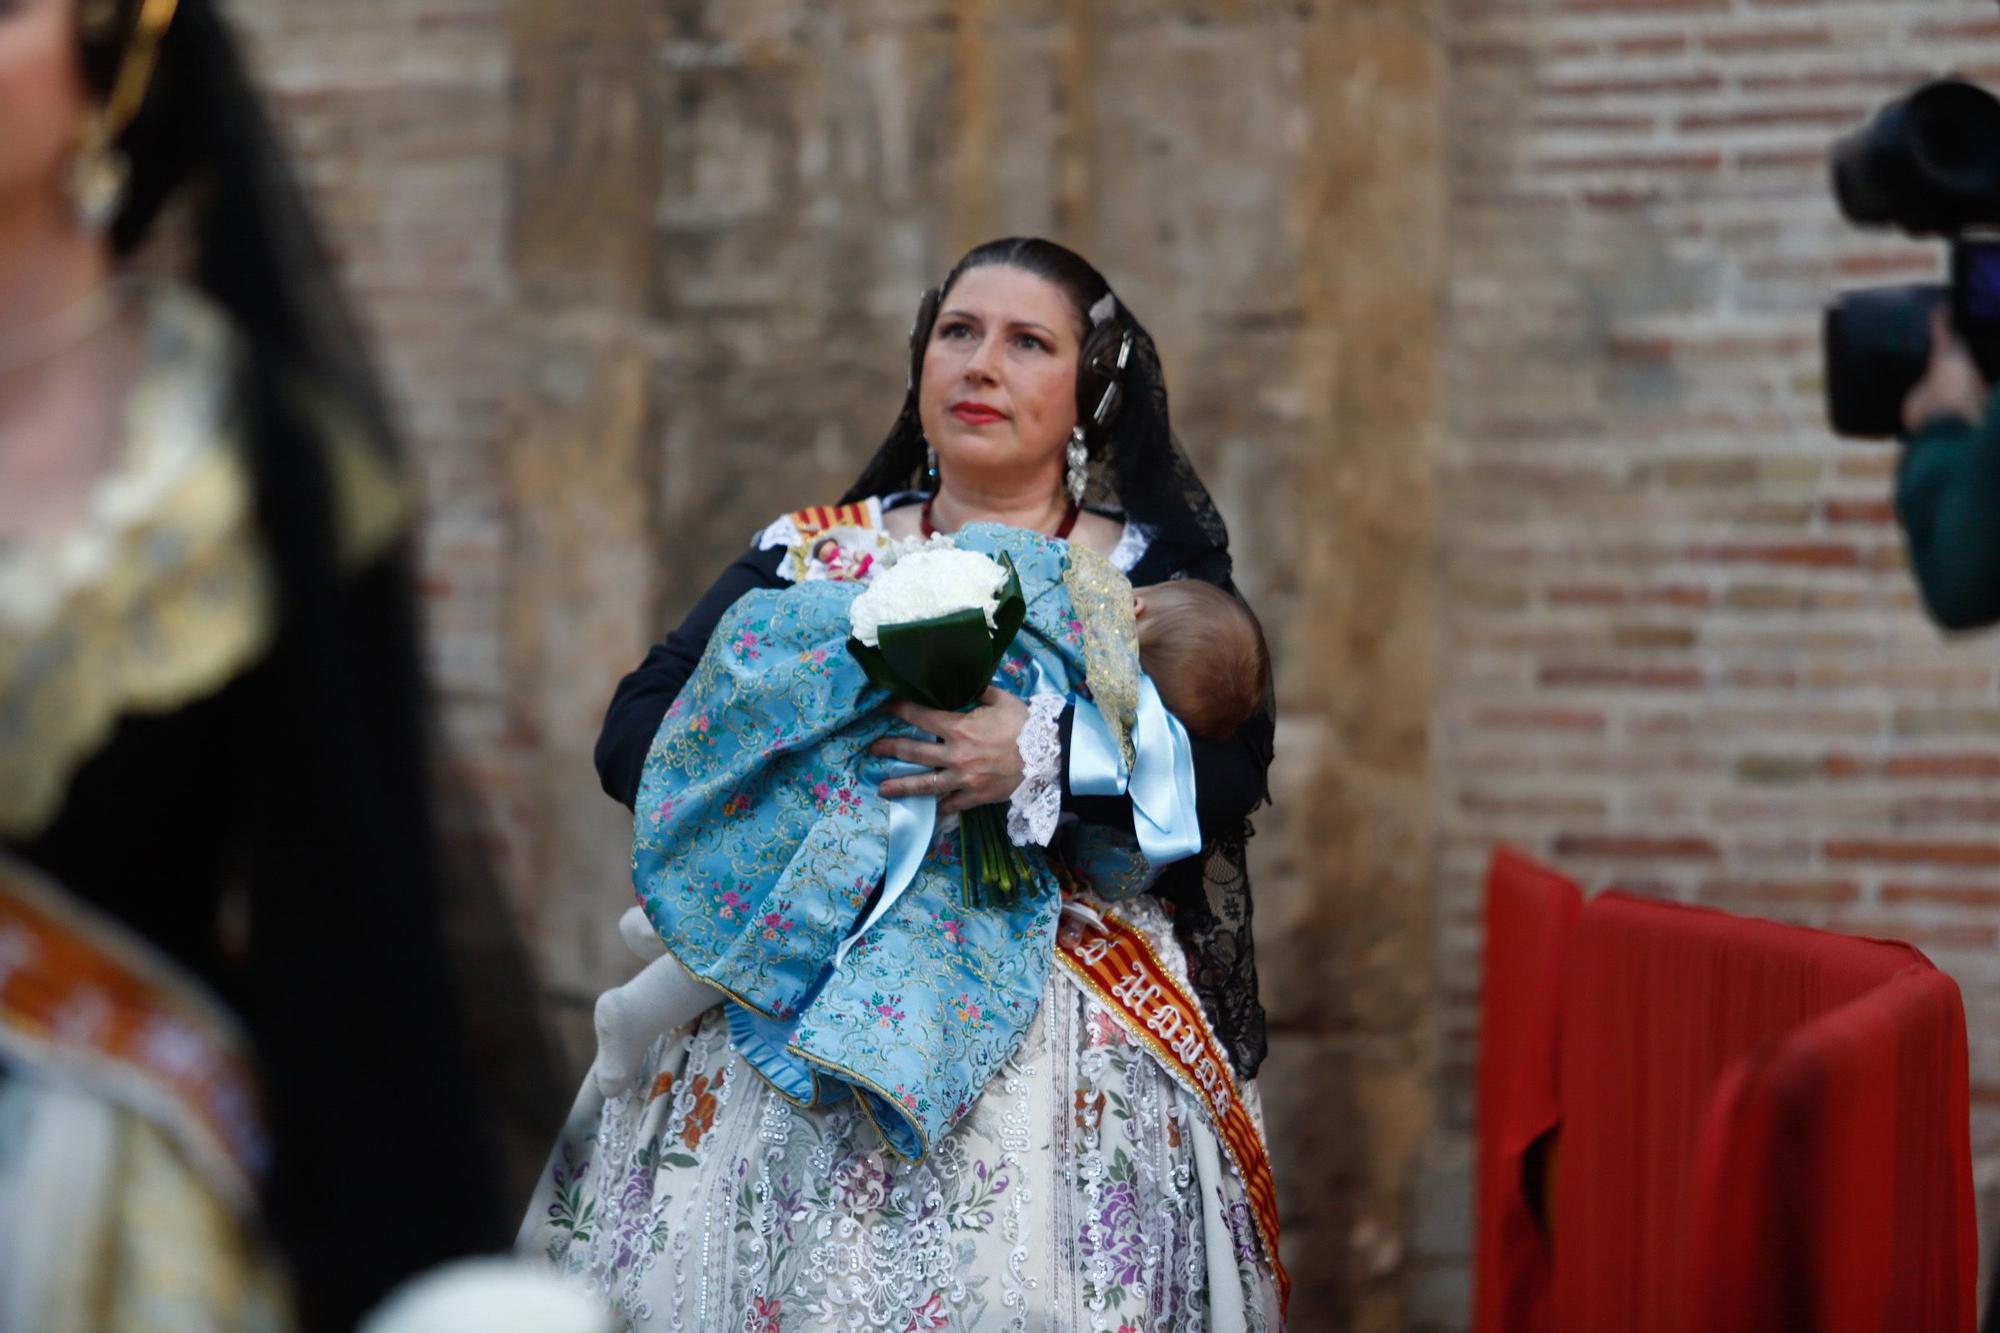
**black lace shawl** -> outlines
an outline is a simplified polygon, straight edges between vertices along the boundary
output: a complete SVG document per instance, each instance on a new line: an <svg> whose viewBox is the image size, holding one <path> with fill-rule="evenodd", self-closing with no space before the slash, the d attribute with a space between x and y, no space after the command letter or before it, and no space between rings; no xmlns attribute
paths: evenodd
<svg viewBox="0 0 2000 1333"><path fill-rule="evenodd" d="M1155 342L1121 302L1115 314L1134 334L1134 348L1123 381L1124 403L1102 438L1089 440L1095 470L1090 499L1112 503L1150 532L1150 543L1135 572L1135 583L1191 576L1235 591L1225 522L1171 429L1166 384ZM1213 837L1202 856L1170 865L1152 889L1168 906L1186 956L1192 984L1241 1076L1252 1077L1266 1053L1265 1016L1259 1000L1251 927L1252 905L1245 846L1253 831L1247 819L1238 831ZM842 499L843 504L923 486L928 454L913 385L888 436ZM1275 723L1275 701L1267 690L1263 709L1238 733L1268 769Z"/></svg>

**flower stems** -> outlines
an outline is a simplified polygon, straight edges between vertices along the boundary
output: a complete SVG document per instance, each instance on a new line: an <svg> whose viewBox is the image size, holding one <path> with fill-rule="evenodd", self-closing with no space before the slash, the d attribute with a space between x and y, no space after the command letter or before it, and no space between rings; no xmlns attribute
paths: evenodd
<svg viewBox="0 0 2000 1333"><path fill-rule="evenodd" d="M1032 868L1023 850L1013 844L1006 831L1004 807L991 803L962 813L959 835L963 890L966 907L973 909L1002 906L1013 901L1032 881Z"/></svg>

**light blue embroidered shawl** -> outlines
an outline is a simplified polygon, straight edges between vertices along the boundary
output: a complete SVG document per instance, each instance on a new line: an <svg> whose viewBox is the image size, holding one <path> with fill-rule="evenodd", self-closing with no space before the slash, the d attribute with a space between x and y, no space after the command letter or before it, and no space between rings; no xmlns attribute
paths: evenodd
<svg viewBox="0 0 2000 1333"><path fill-rule="evenodd" d="M1033 887L1004 908L966 910L954 834L937 839L909 888L836 964L838 945L852 932L885 867L890 804L876 790L891 764L866 752L885 733L914 734L880 707L887 701L845 649L854 582L812 582L744 595L722 618L697 669L667 713L645 762L635 816L633 880L651 923L683 966L725 993L734 1041L753 1066L787 1096L809 1106L856 1095L893 1149L918 1158L965 1113L1023 1036L1039 1005L1052 961L1060 892L1040 849L1028 849L1037 867ZM1023 695L1039 677L1042 688L1079 694L1087 684L1084 634L1065 587L1068 543L984 523L961 531L959 546L1012 557L1027 601L1027 619L995 681ZM1129 885L1097 873L1092 888L1113 898L1144 886L1144 859L1114 855L1102 864L1133 867Z"/></svg>

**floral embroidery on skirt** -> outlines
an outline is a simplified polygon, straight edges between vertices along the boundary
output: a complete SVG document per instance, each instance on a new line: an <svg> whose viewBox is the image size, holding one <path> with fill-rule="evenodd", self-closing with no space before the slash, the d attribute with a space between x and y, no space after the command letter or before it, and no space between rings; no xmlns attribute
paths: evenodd
<svg viewBox="0 0 2000 1333"><path fill-rule="evenodd" d="M731 1046L721 1011L657 1044L634 1090L606 1104L588 1078L523 1224L521 1247L590 1282L632 1329L1048 1330L1264 1330L1281 1328L1274 1277L1259 1256L1241 1183L1195 1142L1211 1133L1197 1106L1095 1001L1057 971L1023 1043L967 1114L921 1163L897 1159L852 1101L827 1109L799 1109L758 1078ZM1149 933L1171 948L1163 920Z"/></svg>

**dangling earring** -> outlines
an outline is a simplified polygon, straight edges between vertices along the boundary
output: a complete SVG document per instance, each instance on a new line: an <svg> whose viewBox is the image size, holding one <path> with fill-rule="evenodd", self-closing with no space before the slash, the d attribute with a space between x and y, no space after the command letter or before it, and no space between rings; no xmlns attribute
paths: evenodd
<svg viewBox="0 0 2000 1333"><path fill-rule="evenodd" d="M130 161L115 145L144 105L162 40L178 9L178 0L147 0L137 7L137 14L103 106L95 110L83 125L65 183L72 208L81 224L99 233L110 226L123 203L129 183ZM117 24L118 0L80 0L78 20L85 34L103 34Z"/></svg>
<svg viewBox="0 0 2000 1333"><path fill-rule="evenodd" d="M1073 504L1081 506L1087 485L1086 463L1087 457L1084 429L1079 425L1074 427L1066 451L1066 488Z"/></svg>
<svg viewBox="0 0 2000 1333"><path fill-rule="evenodd" d="M935 447L927 443L926 447L927 451L926 482L935 491L939 479L938 466L938 456Z"/></svg>
<svg viewBox="0 0 2000 1333"><path fill-rule="evenodd" d="M68 167L66 188L70 204L79 222L92 232L102 232L110 226L123 202L129 178L129 162L125 154L109 145L103 117L93 117L81 136L78 148Z"/></svg>

